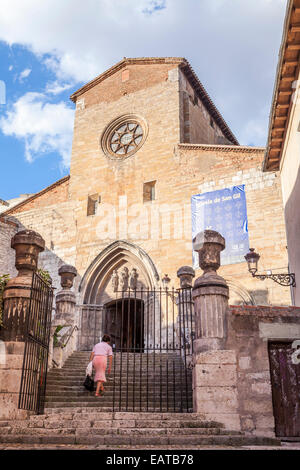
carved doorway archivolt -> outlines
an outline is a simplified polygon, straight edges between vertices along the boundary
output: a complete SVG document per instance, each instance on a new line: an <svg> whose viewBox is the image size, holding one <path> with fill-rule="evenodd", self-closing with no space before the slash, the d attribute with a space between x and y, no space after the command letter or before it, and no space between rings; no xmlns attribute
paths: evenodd
<svg viewBox="0 0 300 470"><path fill-rule="evenodd" d="M131 243L124 241L117 241L110 245L98 255L88 268L82 279L79 289L82 295L83 303L81 310L81 316L79 340L79 349L84 350L90 350L96 342L98 342L103 332L103 322L105 319L107 308L111 305L119 298L126 297L128 288L136 289L136 296L138 299L141 291L153 290L157 285L159 278L157 271L151 259L143 249Z"/></svg>
<svg viewBox="0 0 300 470"><path fill-rule="evenodd" d="M122 271L128 269L128 278L134 268L137 273L137 289L153 289L157 284L159 277L154 264L148 254L141 248L131 243L124 241L116 241L101 252L88 268L81 282L79 289L83 294L83 304L103 305L110 301L115 300L116 296L114 290L112 280L113 273L117 271L121 283ZM120 291L120 284L118 289Z"/></svg>

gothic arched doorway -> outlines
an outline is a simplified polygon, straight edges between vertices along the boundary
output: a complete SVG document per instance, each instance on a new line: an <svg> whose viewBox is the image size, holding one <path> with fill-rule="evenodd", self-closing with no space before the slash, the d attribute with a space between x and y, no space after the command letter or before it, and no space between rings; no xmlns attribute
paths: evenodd
<svg viewBox="0 0 300 470"><path fill-rule="evenodd" d="M135 298L123 298L108 303L104 306L102 318L103 318L103 325L102 327L103 333L111 335L111 343L115 350L115 351L132 352L140 353L144 351L144 304L143 300Z"/></svg>
<svg viewBox="0 0 300 470"><path fill-rule="evenodd" d="M82 279L79 289L82 295L83 303L81 310L81 314L78 350L91 350L105 332L109 334L107 328L111 330L113 336L117 336L121 324L124 338L130 336L125 340L128 349L137 348L142 351L144 339L139 337L144 335L144 328L142 318L138 313L144 311L145 293L157 288L159 277L153 262L147 253L139 247L131 243L123 241L117 241L105 248L94 260L90 265ZM116 339L116 348L120 347L122 339ZM112 323L114 318L116 323ZM136 315L136 323L134 318Z"/></svg>

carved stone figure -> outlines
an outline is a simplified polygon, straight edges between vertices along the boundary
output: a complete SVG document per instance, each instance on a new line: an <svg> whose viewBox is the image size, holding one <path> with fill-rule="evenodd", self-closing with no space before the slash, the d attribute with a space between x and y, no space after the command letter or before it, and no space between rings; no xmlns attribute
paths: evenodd
<svg viewBox="0 0 300 470"><path fill-rule="evenodd" d="M133 290L137 288L137 284L138 276L137 270L136 268L132 268L130 275L130 284L129 284L131 289L133 289Z"/></svg>
<svg viewBox="0 0 300 470"><path fill-rule="evenodd" d="M121 272L121 278L120 283L121 289L122 291L126 291L128 288L129 271L127 267L125 266Z"/></svg>
<svg viewBox="0 0 300 470"><path fill-rule="evenodd" d="M113 292L117 292L118 291L119 281L119 276L117 271L116 268L113 272L111 279L112 283Z"/></svg>

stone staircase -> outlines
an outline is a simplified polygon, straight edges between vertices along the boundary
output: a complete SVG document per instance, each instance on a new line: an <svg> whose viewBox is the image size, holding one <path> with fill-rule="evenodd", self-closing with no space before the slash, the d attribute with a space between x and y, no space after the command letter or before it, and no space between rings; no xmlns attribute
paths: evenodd
<svg viewBox="0 0 300 470"><path fill-rule="evenodd" d="M52 369L47 375L46 408L67 407L95 407L100 408L104 411L144 411L175 412L192 411L192 375L191 370L185 369L182 359L177 354L151 354L115 353L113 361L112 372L107 377L104 396L97 398L83 387L86 367L88 363L90 353L84 352L74 352L67 360L62 369Z"/></svg>
<svg viewBox="0 0 300 470"><path fill-rule="evenodd" d="M205 420L204 416L190 412L181 412L183 402L192 403L191 371L187 372L187 386L181 387L173 378L173 372L177 376L184 372L181 359L177 356L157 355L146 355L116 354L114 360L114 370L105 386L106 391L104 396L96 398L93 393L85 391L82 385L89 356L87 352L74 352L62 369L52 369L48 375L45 413L41 415L34 415L26 420L0 420L0 445L13 445L42 446L56 445L63 445L78 448L85 446L93 446L97 448L154 448L175 448L186 449L213 446L231 447L265 445L280 445L280 441L274 438L249 436L241 432L227 430L222 423ZM113 388L118 402L121 395L120 408L128 411L113 410ZM124 383L120 389L120 378ZM122 374L119 373L122 360ZM128 385L125 380L128 374Z"/></svg>
<svg viewBox="0 0 300 470"><path fill-rule="evenodd" d="M246 436L239 432L225 430L222 424L212 421L208 422L202 419L198 414L190 413L152 413L104 412L99 408L84 407L86 408L56 408L48 409L44 415L31 416L29 420L0 421L0 443L21 444L45 444L106 446L106 448L126 446L127 448L141 446L145 447L150 446L174 446L190 448L192 446L231 446L236 447L254 445L281 445L277 439L251 436Z"/></svg>

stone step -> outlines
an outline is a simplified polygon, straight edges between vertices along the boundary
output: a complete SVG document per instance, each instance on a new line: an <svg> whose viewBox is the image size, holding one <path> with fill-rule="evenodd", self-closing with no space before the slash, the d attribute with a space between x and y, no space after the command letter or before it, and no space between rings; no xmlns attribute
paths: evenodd
<svg viewBox="0 0 300 470"><path fill-rule="evenodd" d="M151 369L147 370L146 368L141 370L127 369L126 368L121 370L119 369L117 370L111 369L111 376L118 375L126 376L128 375L132 377L134 376L138 377L140 375L147 373L148 376L157 377L161 375L167 375L168 371L168 376L173 378L174 374L174 370L161 370L159 369L155 370ZM84 376L86 373L86 369L74 370L61 369L61 371L49 372L49 377L58 377L58 378L66 376L69 377ZM179 370L175 371L175 377L181 374L182 376L187 375L192 375L185 372L182 368L182 371Z"/></svg>
<svg viewBox="0 0 300 470"><path fill-rule="evenodd" d="M122 397L121 402L121 406L127 407L125 406L133 407L134 404L136 409L138 409L141 407L147 407L147 403L150 408L156 407L154 408L160 409L160 403L162 407L165 408L169 407L170 412L174 406L176 409L181 407L186 408L187 406L192 407L192 400L190 399L186 400L186 399L181 400L179 396L176 400L161 400L156 397L152 399L149 398L148 401L145 399L140 400L139 397L135 397L135 399L130 398ZM69 406L69 402L76 403L76 406L88 406L92 404L95 404L99 406L107 405L108 406L113 406L113 397L109 397L103 396L97 397L93 396L89 397L70 397L66 399L62 397L50 397L45 400L45 406L52 406L56 403L60 403L60 406ZM117 409L120 405L119 398L115 402L115 406Z"/></svg>
<svg viewBox="0 0 300 470"><path fill-rule="evenodd" d="M225 427L218 422L212 421L207 421L203 419L203 415L196 413L173 413L175 412L164 413L154 412L156 413L142 412L103 412L101 408L91 410L84 407L77 407L67 411L63 408L52 410L54 409L48 410L46 408L44 415L34 415L30 417L30 421L38 422L44 420L51 419L70 420L72 419L81 420L126 420L130 421L141 420L184 421L198 421L202 426ZM59 418L55 417L52 415L59 415ZM7 423L6 419L3 423Z"/></svg>
<svg viewBox="0 0 300 470"><path fill-rule="evenodd" d="M62 427L32 428L13 428L9 427L1 429L0 436L11 435L11 434L18 435L70 435L74 434L78 436L84 436L91 435L95 436L114 435L127 435L138 436L142 435L157 436L176 436L180 431L180 435L189 435L193 436L198 435L239 435L242 433L224 430L217 428L204 428L182 429L164 428L153 428L149 429L145 428L115 428L107 429L106 425L101 424L100 428L94 427L91 428L69 427L60 428Z"/></svg>
<svg viewBox="0 0 300 470"><path fill-rule="evenodd" d="M135 382L137 381L146 383L152 381L164 383L170 382L173 383L174 381L180 384L181 382L185 384L186 378L189 382L193 381L191 377L185 377L185 375L179 376L174 376L170 374L155 375L145 374L141 377L138 375L134 375L130 373L128 374L117 374L115 375L106 373L106 380L112 382L118 380L122 380L127 379L131 382ZM83 373L81 374L75 375L67 374L59 376L55 375L48 375L47 380L52 381L57 380L55 381L70 380L84 380L87 374Z"/></svg>
<svg viewBox="0 0 300 470"><path fill-rule="evenodd" d="M130 385L123 382L121 385L121 392L142 393L154 393L156 394L161 392L171 394L175 393L180 394L181 392L186 393L186 387L182 387L182 390L172 384L163 384L160 388L159 384L149 384L148 388L146 384L138 384ZM83 380L78 384L73 385L53 384L47 384L47 394L50 394L56 391L63 392L87 392L83 385ZM104 385L106 391L111 392L116 391L114 392L120 391L120 383L110 384L106 382ZM188 393L193 393L189 386L188 388Z"/></svg>
<svg viewBox="0 0 300 470"><path fill-rule="evenodd" d="M159 369L155 370L149 370L145 369L140 370L127 369L117 370L111 369L111 376L117 375L116 376L121 374L122 376L126 377L127 375L131 377L135 376L136 377L143 374L147 373L148 377L158 377L166 375L168 371L168 376L173 378L174 375L174 371L160 370ZM77 371L69 369L71 370L62 369L61 371L49 372L48 376L52 378L56 377L58 378L65 377L81 377L86 375L86 369L82 369ZM180 375L180 370L175 371L175 377L179 377L177 376ZM185 371L182 370L182 376L185 376ZM186 373L190 376L191 374Z"/></svg>
<svg viewBox="0 0 300 470"><path fill-rule="evenodd" d="M118 357L123 356L127 356L131 357L138 356L144 357L148 355L150 357L165 357L167 354L171 357L180 357L178 353L180 349L175 349L175 350L169 347L168 349L168 353L166 348L161 350L158 348L155 353L149 348L144 351L146 352L140 352L114 351L114 357ZM72 358L78 358L85 359L90 357L91 351L74 351L74 352L71 357ZM177 344L175 341L175 345ZM178 346L179 348L179 344L178 342Z"/></svg>
<svg viewBox="0 0 300 470"><path fill-rule="evenodd" d="M47 381L47 387L53 387L57 389L59 387L73 387L82 388L84 383L85 377L83 379L73 380L51 380ZM172 389L174 384L173 381L165 382L161 384L149 381L148 384L148 389L150 392L150 389L160 390L161 387L167 389ZM115 389L120 388L120 381L107 381L104 386L107 388L113 389L115 383ZM142 388L147 388L147 381L140 382L136 381L135 384L135 390ZM122 380L122 388L126 389L127 388L127 384L126 380ZM129 388L133 388L133 382L130 382L128 385ZM191 391L192 382L188 383L188 387ZM185 383L182 384L182 389L185 390ZM177 381L177 387L175 386L176 389L179 390Z"/></svg>
<svg viewBox="0 0 300 470"><path fill-rule="evenodd" d="M168 404L168 406L163 405L160 409L160 403L148 403L148 409L145 403L141 407L139 402L135 403L134 408L132 405L124 406L122 403L120 407L119 404L115 404L115 408L111 405L107 405L107 403L102 401L101 405L98 400L94 402L75 402L71 401L67 402L50 402L46 404L45 410L49 411L50 408L72 408L82 407L91 408L101 408L102 411L107 412L119 411L122 412L134 412L138 411L145 412L186 412L186 407L184 403L176 403L174 408L174 404ZM192 411L192 408L188 410L188 411Z"/></svg>
<svg viewBox="0 0 300 470"><path fill-rule="evenodd" d="M107 380L104 384L106 388L114 389L112 388L120 388L120 383L122 388L126 389L128 388L138 390L136 389L153 390L165 389L172 390L175 388L178 391L179 387L178 379L175 382L172 380L155 381L145 380L123 380L119 377L114 380L107 376ZM78 389L82 387L85 379L85 375L83 378L74 380L51 379L47 380L47 390L55 390L59 386L63 390L73 390ZM186 389L186 386L191 389L192 381L187 381L187 385L183 380L182 383L182 389Z"/></svg>
<svg viewBox="0 0 300 470"><path fill-rule="evenodd" d="M180 366L180 365L184 366L184 359L182 360L179 358L170 358L160 359L162 358L150 359L145 358L139 359L132 359L122 358L122 364L127 364L127 363L131 365L136 364L143 364L158 365L161 363L164 367L168 364ZM90 361L89 360L85 361L79 361L71 359L73 360L67 360L64 364L64 366L71 367L75 366L79 367L83 367L87 365ZM119 360L113 360L114 365L115 364L121 364L121 360L117 359Z"/></svg>
<svg viewBox="0 0 300 470"><path fill-rule="evenodd" d="M89 392L86 394L74 394L65 396L64 394L59 394L47 395L46 400L46 404L55 401L88 401L86 402L94 401L97 399L102 401L113 401L113 394L106 392L100 397L95 397L94 392ZM165 403L169 402L171 407L174 402L174 396L161 395L151 395L131 394L121 393L121 399L125 404L127 400L130 404L134 399L138 405L141 402L147 404L147 396L149 404L155 400L159 406L160 402ZM192 395L187 395L175 394L175 403L180 402L181 398L184 404L186 404L187 399L190 404L192 401ZM118 402L120 398L120 393L115 393L115 402Z"/></svg>
<svg viewBox="0 0 300 470"><path fill-rule="evenodd" d="M4 421L5 426L1 426L0 434L7 428L15 429L13 428L24 429L31 428L35 429L48 428L53 429L72 428L95 428L100 429L105 427L108 429L112 428L141 429L162 429L166 428L173 429L208 429L206 428L220 429L225 426L217 422L201 420L198 418L193 417L192 413L188 414L183 419L180 413L112 413L91 412L79 413L65 413L52 413L44 415L33 416L29 419L25 420L16 420ZM154 419L155 415L158 418Z"/></svg>
<svg viewBox="0 0 300 470"><path fill-rule="evenodd" d="M267 446L276 445L280 445L279 439L260 437L232 435L183 435L149 436L149 434L135 435L109 435L103 436L91 435L87 435L85 430L82 435L75 434L69 435L60 434L46 435L36 435L16 434L0 435L0 443L45 444L91 444L99 445L103 444L110 445L131 445L135 446L142 445L199 445L213 446L217 445L226 446L249 446L262 445Z"/></svg>

